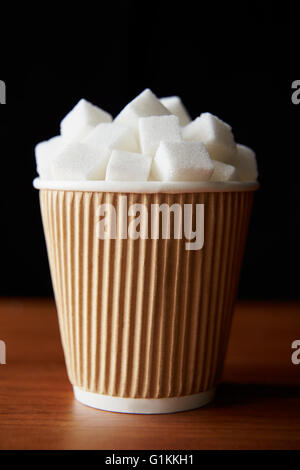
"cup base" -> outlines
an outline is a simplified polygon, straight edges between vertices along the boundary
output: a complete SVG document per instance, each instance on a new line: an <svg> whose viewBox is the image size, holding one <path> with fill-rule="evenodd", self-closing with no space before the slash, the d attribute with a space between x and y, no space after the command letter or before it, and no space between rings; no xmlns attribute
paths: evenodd
<svg viewBox="0 0 300 470"><path fill-rule="evenodd" d="M122 413L145 414L158 414L171 413L190 410L204 406L214 399L215 392L215 388L201 393L177 397L151 399L139 398L128 398L112 396L94 393L83 390L75 386L73 388L75 397L78 401L85 405L102 410Z"/></svg>

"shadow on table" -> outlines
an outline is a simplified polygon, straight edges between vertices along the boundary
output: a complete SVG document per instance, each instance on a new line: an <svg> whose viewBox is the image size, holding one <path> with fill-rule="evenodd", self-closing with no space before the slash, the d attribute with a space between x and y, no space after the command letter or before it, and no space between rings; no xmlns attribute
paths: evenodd
<svg viewBox="0 0 300 470"><path fill-rule="evenodd" d="M292 399L296 398L299 399L300 395L300 385L256 384L223 383L221 383L218 388L215 401L212 405L215 407L219 407L258 403L266 402L275 399Z"/></svg>

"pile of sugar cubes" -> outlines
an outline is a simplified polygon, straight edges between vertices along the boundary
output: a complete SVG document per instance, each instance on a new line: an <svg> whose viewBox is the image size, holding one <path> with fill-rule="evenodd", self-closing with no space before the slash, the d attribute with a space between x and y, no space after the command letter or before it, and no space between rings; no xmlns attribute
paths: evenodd
<svg viewBox="0 0 300 470"><path fill-rule="evenodd" d="M177 95L158 99L150 89L145 89L113 119L109 113L83 99L65 116L60 125L60 135L38 144L35 149L37 168L40 178L44 180L93 180L126 181L255 181L258 175L255 153L248 147L236 143L230 126L214 115L206 111L192 121L181 99Z"/></svg>

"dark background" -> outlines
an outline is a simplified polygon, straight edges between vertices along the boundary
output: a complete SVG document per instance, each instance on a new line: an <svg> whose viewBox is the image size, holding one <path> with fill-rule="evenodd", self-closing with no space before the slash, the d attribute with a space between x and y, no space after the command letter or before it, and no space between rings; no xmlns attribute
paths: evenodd
<svg viewBox="0 0 300 470"><path fill-rule="evenodd" d="M60 8L43 4L31 17L18 6L12 20L1 32L1 56L0 79L5 80L7 88L7 104L0 107L1 197L0 202L1 218L0 247L1 253L0 296L40 296L53 295L39 209L38 192L31 187L35 174L34 146L40 141L58 134L60 121L82 96L115 116L126 103L148 86L159 96L180 95L193 118L205 111L210 111L231 124L237 141L253 148L257 154L261 187L256 195L239 290L239 298L259 298L292 299L299 298L300 232L299 212L300 202L300 148L299 141L300 105L291 104L292 82L300 77L298 48L300 23L299 8L292 3L256 2L207 3L186 1L181 3L115 2L109 10L100 2L93 7L81 5L77 12L72 3L72 16L64 17Z"/></svg>

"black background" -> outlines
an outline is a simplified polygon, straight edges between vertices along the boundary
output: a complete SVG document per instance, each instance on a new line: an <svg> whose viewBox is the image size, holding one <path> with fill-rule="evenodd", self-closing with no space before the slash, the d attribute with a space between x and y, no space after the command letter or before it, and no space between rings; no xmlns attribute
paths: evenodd
<svg viewBox="0 0 300 470"><path fill-rule="evenodd" d="M40 141L58 134L60 121L82 96L115 116L126 103L148 86L157 96L180 95L193 118L205 111L212 112L232 125L236 140L253 148L257 154L261 187L256 195L239 290L239 298L259 298L292 299L299 298L300 230L299 214L300 200L300 146L299 141L300 105L294 105L291 100L293 81L300 78L298 49L300 24L299 8L292 3L277 4L273 2L195 2L167 3L169 2L116 2L108 8L102 3L69 7L68 15L63 15L62 6L44 4L32 15L18 5L10 22L2 18L0 79L5 80L7 87L7 104L0 107L1 203L1 264L0 295L41 296L52 294L52 290L39 209L38 192L31 187L35 175L34 146Z"/></svg>

